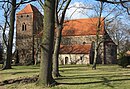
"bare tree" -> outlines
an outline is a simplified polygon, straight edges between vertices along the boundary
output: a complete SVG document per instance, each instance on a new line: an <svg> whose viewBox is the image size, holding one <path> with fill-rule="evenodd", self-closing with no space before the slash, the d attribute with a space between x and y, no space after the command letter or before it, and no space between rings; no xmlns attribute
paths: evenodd
<svg viewBox="0 0 130 89"><path fill-rule="evenodd" d="M13 42L14 28L15 17L16 5L16 0L13 0L11 3L11 8L10 12L11 10L10 15L10 21L9 34L8 40L7 51L7 57L4 63L3 69L10 69L11 68L11 64L12 50Z"/></svg>
<svg viewBox="0 0 130 89"><path fill-rule="evenodd" d="M100 1L112 4L119 4L124 8L125 8L127 13L128 13L129 16L130 14L130 10L129 12L130 8L130 7L128 3L130 2L130 0L113 0L115 1L107 0L97 0L95 1Z"/></svg>
<svg viewBox="0 0 130 89"><path fill-rule="evenodd" d="M124 51L128 51L124 49L128 48L127 47L127 45L125 44L129 43L129 29L130 29L129 25L125 24L122 20L118 19L115 20L109 24L109 27L108 25L106 29L108 29L109 33L113 39L117 44L117 49L119 54L120 53Z"/></svg>
<svg viewBox="0 0 130 89"><path fill-rule="evenodd" d="M62 32L64 20L66 11L71 1L72 0L56 0L56 3L55 8L56 6L55 11L55 23L56 21L55 26L56 24L55 28L56 26L55 42L54 50L53 57L53 73L54 77L59 77L60 76L58 66L59 68L59 59L58 61L59 54L60 44L61 42Z"/></svg>
<svg viewBox="0 0 130 89"><path fill-rule="evenodd" d="M118 9L117 11L118 5L116 5L110 9L110 7L108 5L101 1L99 6L95 5L94 4L94 8L93 8L96 13L94 13L94 17L97 17L98 19L98 21L96 27L97 27L96 30L97 28L96 36L93 48L94 50L94 58L93 56L94 59L92 69L96 69L96 65L97 59L100 59L98 58L101 54L102 56L103 51L101 50L103 50L101 46L102 46L104 45L100 45L106 40L103 39L107 37L104 37L104 38L100 36L100 33L101 31L104 27L102 23L105 21L108 21L104 23L106 24L104 25L108 24L107 25L111 22L116 18L121 15L123 11L121 13ZM105 63L105 59L104 61L102 57L101 63L102 62L103 65ZM103 12L105 12L105 14L103 18L102 17ZM111 10L106 10L106 8L108 8ZM113 16L110 15L113 14Z"/></svg>
<svg viewBox="0 0 130 89"><path fill-rule="evenodd" d="M25 1L21 0L21 1L17 3L17 1L15 0L4 0L0 1L0 3L4 3L4 5L6 4L11 7L5 10L4 8L5 14L5 19L6 17L5 21L6 19L5 24L6 22L4 29L5 30L7 25L9 26L9 33L7 42L6 46L7 44L7 50L6 55L7 55L2 69L11 69L12 54L13 40L14 32L15 18L15 13L18 7L22 4L28 3L32 1L33 0L27 0ZM7 21L8 16L10 16L9 17L9 21ZM9 15L8 15L7 14L9 10ZM4 30L4 34L3 34L4 36L5 32ZM4 43L6 43L5 41Z"/></svg>

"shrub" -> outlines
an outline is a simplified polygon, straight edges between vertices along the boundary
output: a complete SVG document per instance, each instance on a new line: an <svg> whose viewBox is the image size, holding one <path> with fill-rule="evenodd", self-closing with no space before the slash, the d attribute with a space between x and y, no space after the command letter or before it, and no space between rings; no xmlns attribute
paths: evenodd
<svg viewBox="0 0 130 89"><path fill-rule="evenodd" d="M122 68L126 68L130 63L130 56L127 56L123 54L120 54L119 57L118 61L118 65L124 67Z"/></svg>

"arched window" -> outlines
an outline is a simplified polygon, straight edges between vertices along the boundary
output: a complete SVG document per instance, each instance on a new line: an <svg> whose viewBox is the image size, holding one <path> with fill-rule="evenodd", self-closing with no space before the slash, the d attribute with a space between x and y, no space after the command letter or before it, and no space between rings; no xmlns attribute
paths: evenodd
<svg viewBox="0 0 130 89"><path fill-rule="evenodd" d="M22 31L26 31L26 24L24 22L22 25Z"/></svg>
<svg viewBox="0 0 130 89"><path fill-rule="evenodd" d="M22 18L23 18L22 14L21 17Z"/></svg>
<svg viewBox="0 0 130 89"><path fill-rule="evenodd" d="M65 58L65 64L68 64L68 59L70 58L66 57Z"/></svg>
<svg viewBox="0 0 130 89"><path fill-rule="evenodd" d="M85 43L87 42L83 42L83 45L87 44Z"/></svg>
<svg viewBox="0 0 130 89"><path fill-rule="evenodd" d="M29 15L26 16L29 17Z"/></svg>

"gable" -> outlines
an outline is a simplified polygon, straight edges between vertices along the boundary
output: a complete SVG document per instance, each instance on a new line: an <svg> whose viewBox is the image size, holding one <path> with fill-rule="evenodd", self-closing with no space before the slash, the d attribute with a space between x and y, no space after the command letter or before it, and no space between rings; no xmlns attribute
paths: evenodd
<svg viewBox="0 0 130 89"><path fill-rule="evenodd" d="M37 8L34 6L30 4L27 5L27 6L17 13L17 15L25 14L32 13L38 13L39 12Z"/></svg>

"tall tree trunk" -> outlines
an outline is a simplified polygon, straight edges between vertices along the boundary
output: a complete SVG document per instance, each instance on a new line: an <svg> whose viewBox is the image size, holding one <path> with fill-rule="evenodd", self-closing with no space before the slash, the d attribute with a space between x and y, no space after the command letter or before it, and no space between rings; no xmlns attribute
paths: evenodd
<svg viewBox="0 0 130 89"><path fill-rule="evenodd" d="M46 86L50 86L54 84L55 84L55 82L52 76L52 60L53 46L54 36L55 20L54 22L55 18L55 0L44 0L44 27L43 31L44 35L42 37L41 52L41 59L40 70L39 79L38 83L43 85Z"/></svg>
<svg viewBox="0 0 130 89"><path fill-rule="evenodd" d="M35 62L34 55L35 55L34 50L34 43L35 45L34 40L35 40L34 37L34 31L33 33L33 37L32 35L33 39L32 38L33 42L32 45L33 43L32 48L32 63L34 66Z"/></svg>
<svg viewBox="0 0 130 89"><path fill-rule="evenodd" d="M56 30L56 37L54 49L53 58L53 75L54 77L58 77L61 76L59 72L59 60L58 59L59 55L60 45L62 33L62 27L63 26L59 25Z"/></svg>
<svg viewBox="0 0 130 89"><path fill-rule="evenodd" d="M96 66L98 53L97 43L94 43L94 59L92 69L95 69L96 71Z"/></svg>
<svg viewBox="0 0 130 89"><path fill-rule="evenodd" d="M103 7L103 3L104 2L100 1L100 10L98 20L97 27L96 38L94 52L95 52L94 55L94 60L93 64L92 69L96 69L96 62L99 55L98 56L99 52L98 54L99 50L100 42L99 41L100 39L99 34L102 28L101 27L101 18Z"/></svg>
<svg viewBox="0 0 130 89"><path fill-rule="evenodd" d="M16 0L11 0L11 4L12 2L11 6L11 10L10 19L10 23L9 34L8 39L7 52L7 57L4 63L3 68L4 69L11 69L12 53L13 43L14 29L15 19L16 5Z"/></svg>
<svg viewBox="0 0 130 89"><path fill-rule="evenodd" d="M60 6L60 5L58 5L60 1L61 0L56 0L55 9L55 15L56 29L57 30L56 33L56 39L54 48L53 61L53 73L54 77L58 77L61 76L59 72L59 67L58 69L59 65L59 60L58 59L59 55L60 45L62 34L63 25L66 11L71 1L71 0L62 1L64 2L62 3L60 9L61 11L62 9L62 13L61 17L58 17L58 11L59 13L58 8L59 10L58 6ZM66 5L65 6L63 5L66 1Z"/></svg>

